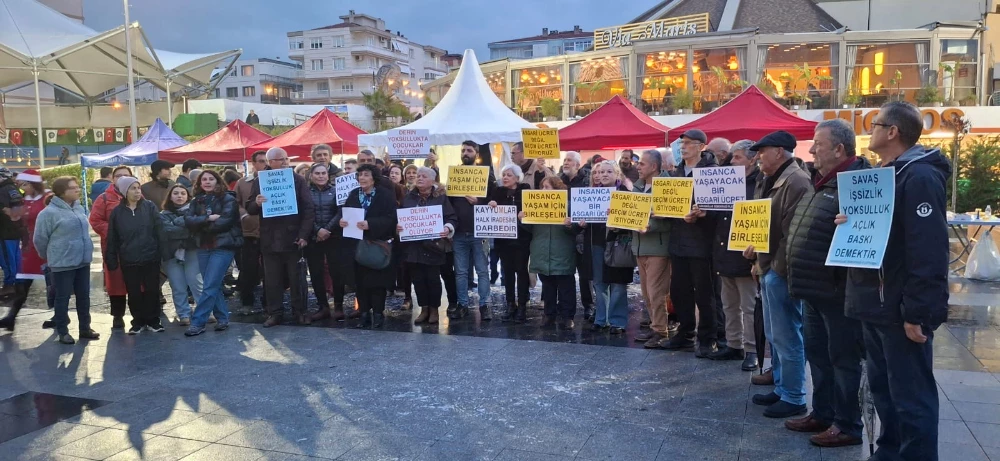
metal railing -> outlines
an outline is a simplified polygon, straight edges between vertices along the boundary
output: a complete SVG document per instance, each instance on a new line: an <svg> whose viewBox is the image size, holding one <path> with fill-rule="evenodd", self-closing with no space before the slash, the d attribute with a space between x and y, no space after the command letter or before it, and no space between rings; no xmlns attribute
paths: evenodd
<svg viewBox="0 0 1000 461"><path fill-rule="evenodd" d="M292 92L292 100L326 99L350 98L355 97L361 97L362 95L361 91L356 89L357 90L315 90Z"/></svg>

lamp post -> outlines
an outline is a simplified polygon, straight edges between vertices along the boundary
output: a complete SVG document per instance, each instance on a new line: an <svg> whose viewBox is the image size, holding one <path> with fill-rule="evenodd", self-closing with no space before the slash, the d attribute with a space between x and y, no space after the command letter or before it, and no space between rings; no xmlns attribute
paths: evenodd
<svg viewBox="0 0 1000 461"><path fill-rule="evenodd" d="M123 0L125 23L125 43L127 56L126 57L126 64L128 77L127 84L129 100L130 129L133 140L139 139L138 138L136 112L135 107L136 102L133 75L132 49L130 27L130 8L127 0Z"/></svg>

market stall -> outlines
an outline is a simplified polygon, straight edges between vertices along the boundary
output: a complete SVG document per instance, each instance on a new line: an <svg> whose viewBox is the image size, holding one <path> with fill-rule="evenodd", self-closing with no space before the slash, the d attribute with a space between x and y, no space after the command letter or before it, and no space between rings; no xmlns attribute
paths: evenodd
<svg viewBox="0 0 1000 461"><path fill-rule="evenodd" d="M637 109L623 97L616 95L599 108L582 119L559 131L560 149L577 151L594 150L635 149L664 147L666 143L666 136L669 129Z"/></svg>
<svg viewBox="0 0 1000 461"><path fill-rule="evenodd" d="M333 150L334 154L356 153L358 149L358 136L366 133L365 131L344 120L328 109L324 108L308 120L287 132L252 146L252 150L266 150L272 147L281 147L291 156L296 156L301 159L308 158L312 146L318 144L328 144Z"/></svg>
<svg viewBox="0 0 1000 461"><path fill-rule="evenodd" d="M720 137L726 138L732 141L743 139L757 140L774 131L783 130L792 134L798 140L812 140L817 122L806 120L778 104L755 86L751 85L739 95L714 111L694 121L669 130L667 139L672 142L689 129L699 129L705 132L709 139Z"/></svg>
<svg viewBox="0 0 1000 461"><path fill-rule="evenodd" d="M164 150L159 153L159 158L176 163L180 163L190 158L194 158L204 163L227 164L242 164L254 151L251 147L272 137L267 134L254 128L239 120L235 120L198 141L176 148Z"/></svg>

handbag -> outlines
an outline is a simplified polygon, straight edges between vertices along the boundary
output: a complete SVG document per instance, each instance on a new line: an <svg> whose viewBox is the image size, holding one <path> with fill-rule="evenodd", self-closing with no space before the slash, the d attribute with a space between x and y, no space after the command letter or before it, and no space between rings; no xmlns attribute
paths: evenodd
<svg viewBox="0 0 1000 461"><path fill-rule="evenodd" d="M355 261L362 266L374 270L381 270L387 268L391 263L391 246L387 241L373 240L360 240L355 253Z"/></svg>
<svg viewBox="0 0 1000 461"><path fill-rule="evenodd" d="M632 268L636 266L636 259L631 247L631 233L618 235L613 242L608 242L605 248L604 255L604 262L607 266L615 268Z"/></svg>

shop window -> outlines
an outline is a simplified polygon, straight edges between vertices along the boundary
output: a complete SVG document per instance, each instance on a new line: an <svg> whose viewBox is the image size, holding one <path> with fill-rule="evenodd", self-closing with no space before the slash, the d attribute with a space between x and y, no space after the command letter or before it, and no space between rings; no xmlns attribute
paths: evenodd
<svg viewBox="0 0 1000 461"><path fill-rule="evenodd" d="M937 74L937 83L943 100L964 105L975 105L977 92L978 58L978 40L952 39L941 39L941 46L940 67Z"/></svg>
<svg viewBox="0 0 1000 461"><path fill-rule="evenodd" d="M245 66L241 66L241 72L242 76L247 77L252 77L254 74L254 66L252 65L243 65Z"/></svg>
<svg viewBox="0 0 1000 461"><path fill-rule="evenodd" d="M756 84L764 92L770 95L778 102L786 106L801 105L816 109L836 107L838 102L839 43L808 43L759 45L757 52L758 72L749 81Z"/></svg>
<svg viewBox="0 0 1000 461"><path fill-rule="evenodd" d="M563 66L558 65L512 70L510 80L513 106L520 115L530 121L541 121L546 117L558 119L561 115L561 108L564 103L563 86Z"/></svg>
<svg viewBox="0 0 1000 461"><path fill-rule="evenodd" d="M687 52L683 50L668 50L638 56L635 87L640 89L639 109L648 114L664 114L677 113L680 109L689 110L683 94L688 88ZM682 97L677 99L678 93L682 93Z"/></svg>
<svg viewBox="0 0 1000 461"><path fill-rule="evenodd" d="M239 97L239 88L237 87L228 87L227 86L226 91L227 98L234 98Z"/></svg>
<svg viewBox="0 0 1000 461"><path fill-rule="evenodd" d="M930 69L929 50L929 42L909 42L905 43L849 44L845 55L846 75L846 94L852 96L844 102L855 104L861 107L879 107L886 102L900 100L921 104L917 100L923 87L937 86L937 74Z"/></svg>
<svg viewBox="0 0 1000 461"><path fill-rule="evenodd" d="M246 86L242 87L242 92L244 97L251 97L256 95L256 88L252 86Z"/></svg>
<svg viewBox="0 0 1000 461"><path fill-rule="evenodd" d="M485 75L486 80L493 93L503 102L507 88L505 75L504 71L490 73Z"/></svg>
<svg viewBox="0 0 1000 461"><path fill-rule="evenodd" d="M720 106L739 94L748 84L746 77L746 47L700 50L694 50L691 63L692 87L695 100L694 108L696 112L706 113Z"/></svg>
<svg viewBox="0 0 1000 461"><path fill-rule="evenodd" d="M628 99L627 86L627 79L628 57L604 57L570 64L570 117L582 117L594 111L614 96L619 95Z"/></svg>

